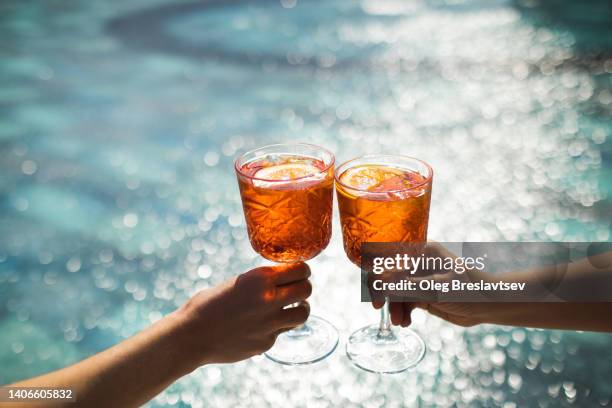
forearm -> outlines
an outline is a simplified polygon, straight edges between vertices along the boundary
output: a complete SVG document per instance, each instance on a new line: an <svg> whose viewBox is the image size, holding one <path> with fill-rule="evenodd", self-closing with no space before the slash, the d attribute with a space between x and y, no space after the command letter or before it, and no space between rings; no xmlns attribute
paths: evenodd
<svg viewBox="0 0 612 408"><path fill-rule="evenodd" d="M607 332L612 332L612 303L494 303L486 304L486 310L480 318L481 323L488 323L515 326L550 329L577 330Z"/></svg>
<svg viewBox="0 0 612 408"><path fill-rule="evenodd" d="M177 379L204 364L237 362L265 352L272 346L279 332L304 323L308 316L308 307L304 302L310 295L312 288L308 279L311 269L304 263L290 264L256 268L196 294L179 309L142 332L105 351L67 368L12 385L23 387L68 388L73 390L77 400L63 405L69 407L134 407L144 404ZM36 404L42 407L63 406L56 403ZM299 307L285 309L286 304L300 303Z"/></svg>
<svg viewBox="0 0 612 408"><path fill-rule="evenodd" d="M592 257L589 261L587 258L568 264L566 268L554 267L540 267L532 270L508 273L502 276L503 280L511 282L526 282L528 286L536 288L533 293L549 294L558 298L556 302L492 304L485 318L487 323L494 323L521 326L557 329L600 331L612 332L612 302L588 302L592 299L601 299L604 293L610 290L609 286L610 266L612 262L612 253L605 253ZM574 299L578 301L563 301L563 299Z"/></svg>
<svg viewBox="0 0 612 408"><path fill-rule="evenodd" d="M130 407L140 406L152 398L177 379L193 370L199 365L189 353L188 340L188 331L180 311L167 316L144 331L109 349L69 367L38 377L14 384L14 386L37 387L71 388L75 392L78 406L97 407L109 407L113 406Z"/></svg>

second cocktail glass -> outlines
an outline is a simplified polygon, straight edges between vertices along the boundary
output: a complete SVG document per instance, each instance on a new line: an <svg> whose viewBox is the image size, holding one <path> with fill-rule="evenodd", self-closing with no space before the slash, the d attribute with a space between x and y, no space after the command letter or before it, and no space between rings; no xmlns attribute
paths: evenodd
<svg viewBox="0 0 612 408"><path fill-rule="evenodd" d="M346 162L336 169L335 178L342 229L344 248L349 259L357 266L361 266L361 243L368 242L425 243L427 239L427 232L433 172L429 165L419 160L407 157L390 155L368 155ZM389 303L387 299L382 310L380 323L363 327L352 334L347 343L347 356L359 367L368 371L380 373L395 373L403 371L417 364L425 355L425 345L420 336L410 329L396 329L391 326L389 315Z"/></svg>
<svg viewBox="0 0 612 408"><path fill-rule="evenodd" d="M286 263L305 261L314 257L328 245L331 237L332 204L333 200L333 176L334 154L320 147L306 144L278 144L264 147L248 152L236 159L235 165L247 227L249 239L254 250L268 260ZM279 363L294 365L308 364L321 360L333 352L338 342L338 333L334 326L320 317L310 316L304 325L279 335L274 346L266 353L267 357Z"/></svg>

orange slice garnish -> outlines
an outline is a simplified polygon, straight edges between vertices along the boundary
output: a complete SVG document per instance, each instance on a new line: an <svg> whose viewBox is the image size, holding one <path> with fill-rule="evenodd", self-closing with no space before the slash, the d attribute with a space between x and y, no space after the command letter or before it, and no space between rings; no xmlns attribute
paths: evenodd
<svg viewBox="0 0 612 408"><path fill-rule="evenodd" d="M322 172L320 169L310 164L304 163L284 163L263 168L257 171L254 175L253 184L258 187L265 187L278 186L284 184L291 183L292 180L299 179L310 176L314 176ZM281 183L284 181L288 183Z"/></svg>
<svg viewBox="0 0 612 408"><path fill-rule="evenodd" d="M345 185L352 188L364 191L378 191L377 187L383 185L387 185L389 180L390 181L396 180L401 181L405 172L399 169L380 165L367 165L367 164L347 169L340 177L340 181ZM401 185L399 188L403 188Z"/></svg>

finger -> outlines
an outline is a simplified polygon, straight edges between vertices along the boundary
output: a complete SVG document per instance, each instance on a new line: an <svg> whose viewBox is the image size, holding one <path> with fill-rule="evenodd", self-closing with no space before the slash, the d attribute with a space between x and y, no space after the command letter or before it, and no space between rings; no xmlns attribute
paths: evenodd
<svg viewBox="0 0 612 408"><path fill-rule="evenodd" d="M370 300L375 309L379 309L384 303L384 297L378 291L374 290L373 286L375 279L380 279L380 275L375 274L371 273L367 273L366 277L362 276L363 283L365 283L369 294Z"/></svg>
<svg viewBox="0 0 612 408"><path fill-rule="evenodd" d="M261 339L259 343L259 347L257 351L257 354L261 354L266 351L273 347L276 341L276 339L278 335L277 333L272 333L274 334L269 334L268 337Z"/></svg>
<svg viewBox="0 0 612 408"><path fill-rule="evenodd" d="M302 324L306 321L309 315L310 311L310 307L308 301L303 301L297 306L288 308L280 310L277 317L275 330L286 328L293 328Z"/></svg>
<svg viewBox="0 0 612 408"><path fill-rule="evenodd" d="M272 271L271 276L273 283L278 286L285 285L297 281L301 280L306 279L310 276L310 268L306 263L301 262L297 263L287 264L271 266Z"/></svg>
<svg viewBox="0 0 612 408"><path fill-rule="evenodd" d="M372 304L375 309L380 309L384 305L384 301L382 300L372 300Z"/></svg>
<svg viewBox="0 0 612 408"><path fill-rule="evenodd" d="M396 302L391 302L389 306L389 309L391 317L391 321L393 325L400 325L403 320L403 308L402 303Z"/></svg>
<svg viewBox="0 0 612 408"><path fill-rule="evenodd" d="M431 304L426 302L415 302L417 303L413 303L413 308L419 308L429 312L431 305Z"/></svg>
<svg viewBox="0 0 612 408"><path fill-rule="evenodd" d="M312 285L308 279L303 279L303 280L282 286L278 286L276 290L276 296L275 303L282 305L288 305L293 303L300 302L306 299L311 295L312 291Z"/></svg>
<svg viewBox="0 0 612 408"><path fill-rule="evenodd" d="M412 323L411 318L411 313L415 306L413 302L407 302L403 304L404 313L403 315L403 319L401 323L402 327L407 327Z"/></svg>

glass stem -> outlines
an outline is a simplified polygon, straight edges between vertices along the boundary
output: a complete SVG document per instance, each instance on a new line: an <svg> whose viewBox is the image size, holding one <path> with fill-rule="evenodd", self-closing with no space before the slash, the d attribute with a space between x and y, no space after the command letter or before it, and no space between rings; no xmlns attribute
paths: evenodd
<svg viewBox="0 0 612 408"><path fill-rule="evenodd" d="M379 328L378 333L378 338L383 338L388 337L391 333L391 325L389 309L389 300L386 296L385 302L381 310L381 316Z"/></svg>

